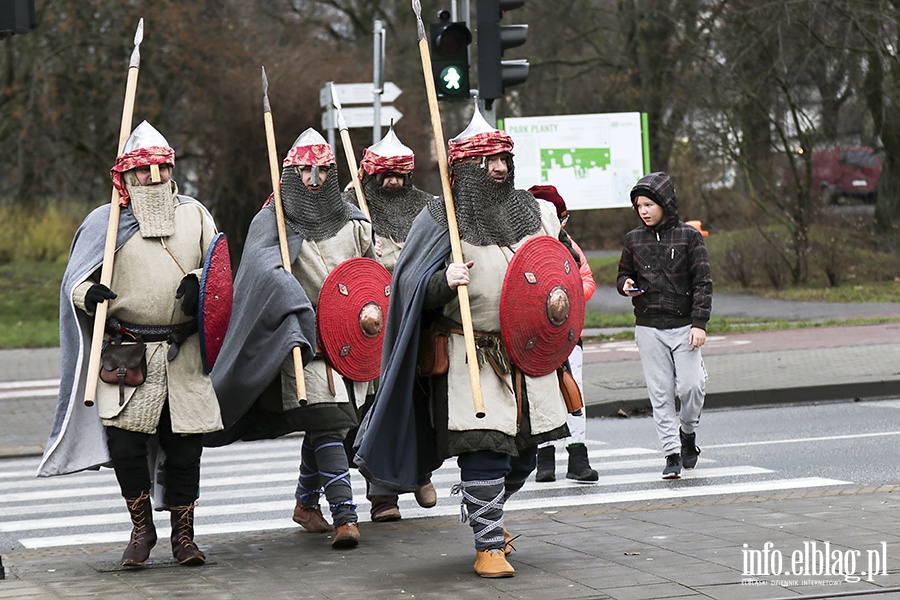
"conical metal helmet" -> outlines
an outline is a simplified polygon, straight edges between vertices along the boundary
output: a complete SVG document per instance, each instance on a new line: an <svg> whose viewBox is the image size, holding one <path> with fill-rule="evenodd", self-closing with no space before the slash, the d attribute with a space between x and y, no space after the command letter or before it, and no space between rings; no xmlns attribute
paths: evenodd
<svg viewBox="0 0 900 600"><path fill-rule="evenodd" d="M144 120L135 128L126 142L123 151L123 155L136 150L151 147L162 147L166 148L170 146L164 136L148 122Z"/></svg>
<svg viewBox="0 0 900 600"><path fill-rule="evenodd" d="M463 131L451 140L457 143L479 134L497 132L500 131L490 125L476 105L471 121Z"/></svg>
<svg viewBox="0 0 900 600"><path fill-rule="evenodd" d="M372 153L382 157L389 157L414 156L413 150L402 143L397 136L391 126L389 130L380 141L370 146L368 149Z"/></svg>
<svg viewBox="0 0 900 600"><path fill-rule="evenodd" d="M334 164L336 161L333 149L319 132L310 127L297 137L283 162L283 167L300 165L309 166L324 166Z"/></svg>
<svg viewBox="0 0 900 600"><path fill-rule="evenodd" d="M292 149L301 146L310 146L323 144L327 144L326 140L318 131L311 127L310 127L299 135L297 139L293 142Z"/></svg>

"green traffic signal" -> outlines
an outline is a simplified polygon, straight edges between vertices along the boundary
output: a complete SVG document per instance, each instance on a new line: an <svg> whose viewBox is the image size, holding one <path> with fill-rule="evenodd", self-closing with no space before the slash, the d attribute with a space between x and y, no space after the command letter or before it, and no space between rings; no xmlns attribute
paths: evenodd
<svg viewBox="0 0 900 600"><path fill-rule="evenodd" d="M461 91L461 87L462 75L459 69L455 66L448 66L441 71L441 76L440 78L444 85L442 87L447 92L457 92Z"/></svg>

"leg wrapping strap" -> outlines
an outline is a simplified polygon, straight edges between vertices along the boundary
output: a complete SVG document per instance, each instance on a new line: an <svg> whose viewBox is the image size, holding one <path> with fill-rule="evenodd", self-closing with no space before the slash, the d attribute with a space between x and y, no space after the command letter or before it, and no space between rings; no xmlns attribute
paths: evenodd
<svg viewBox="0 0 900 600"><path fill-rule="evenodd" d="M461 522L469 521L474 533L476 548L480 550L492 548L500 548L504 545L503 520L504 480L500 478L495 480L477 481L464 481L454 486L451 491L451 495L462 494L461 509Z"/></svg>

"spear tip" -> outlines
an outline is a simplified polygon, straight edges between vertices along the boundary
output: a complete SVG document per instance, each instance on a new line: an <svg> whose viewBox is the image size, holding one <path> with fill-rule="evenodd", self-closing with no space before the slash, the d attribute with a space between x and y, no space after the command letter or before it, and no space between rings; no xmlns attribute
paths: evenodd
<svg viewBox="0 0 900 600"><path fill-rule="evenodd" d="M338 95L337 90L333 81L329 82L333 104L338 111L342 110L341 102Z"/></svg>
<svg viewBox="0 0 900 600"><path fill-rule="evenodd" d="M142 17L139 20L134 39L134 45L137 46L141 44L143 37L143 27L144 21Z"/></svg>
<svg viewBox="0 0 900 600"><path fill-rule="evenodd" d="M262 66L262 85L263 95L267 95L268 86L268 82L266 74L266 71L264 66Z"/></svg>

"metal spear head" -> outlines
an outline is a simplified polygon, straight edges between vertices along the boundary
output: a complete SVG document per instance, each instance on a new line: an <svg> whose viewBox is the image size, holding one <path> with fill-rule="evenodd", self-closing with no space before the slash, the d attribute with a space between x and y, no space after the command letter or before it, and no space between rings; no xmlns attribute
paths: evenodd
<svg viewBox="0 0 900 600"><path fill-rule="evenodd" d="M342 108L340 100L334 83L329 81L331 92L332 100L333 104L337 111L338 123L338 129L343 130L348 129L346 121L342 113Z"/></svg>
<svg viewBox="0 0 900 600"><path fill-rule="evenodd" d="M422 39L425 38L425 31L423 22L421 16L421 4L420 0L412 0L412 9L415 14L417 22L417 31L418 39Z"/></svg>
<svg viewBox="0 0 900 600"><path fill-rule="evenodd" d="M262 86L263 96L264 112L271 112L271 109L268 97L268 82L266 74L265 68L266 67L262 66Z"/></svg>
<svg viewBox="0 0 900 600"><path fill-rule="evenodd" d="M139 47L143 38L143 18L140 18L139 21L134 38L134 48L130 59L129 68L139 68L140 62L140 54Z"/></svg>
<svg viewBox="0 0 900 600"><path fill-rule="evenodd" d="M329 82L333 104L337 110L342 110L341 102L338 95L337 90L333 82Z"/></svg>

